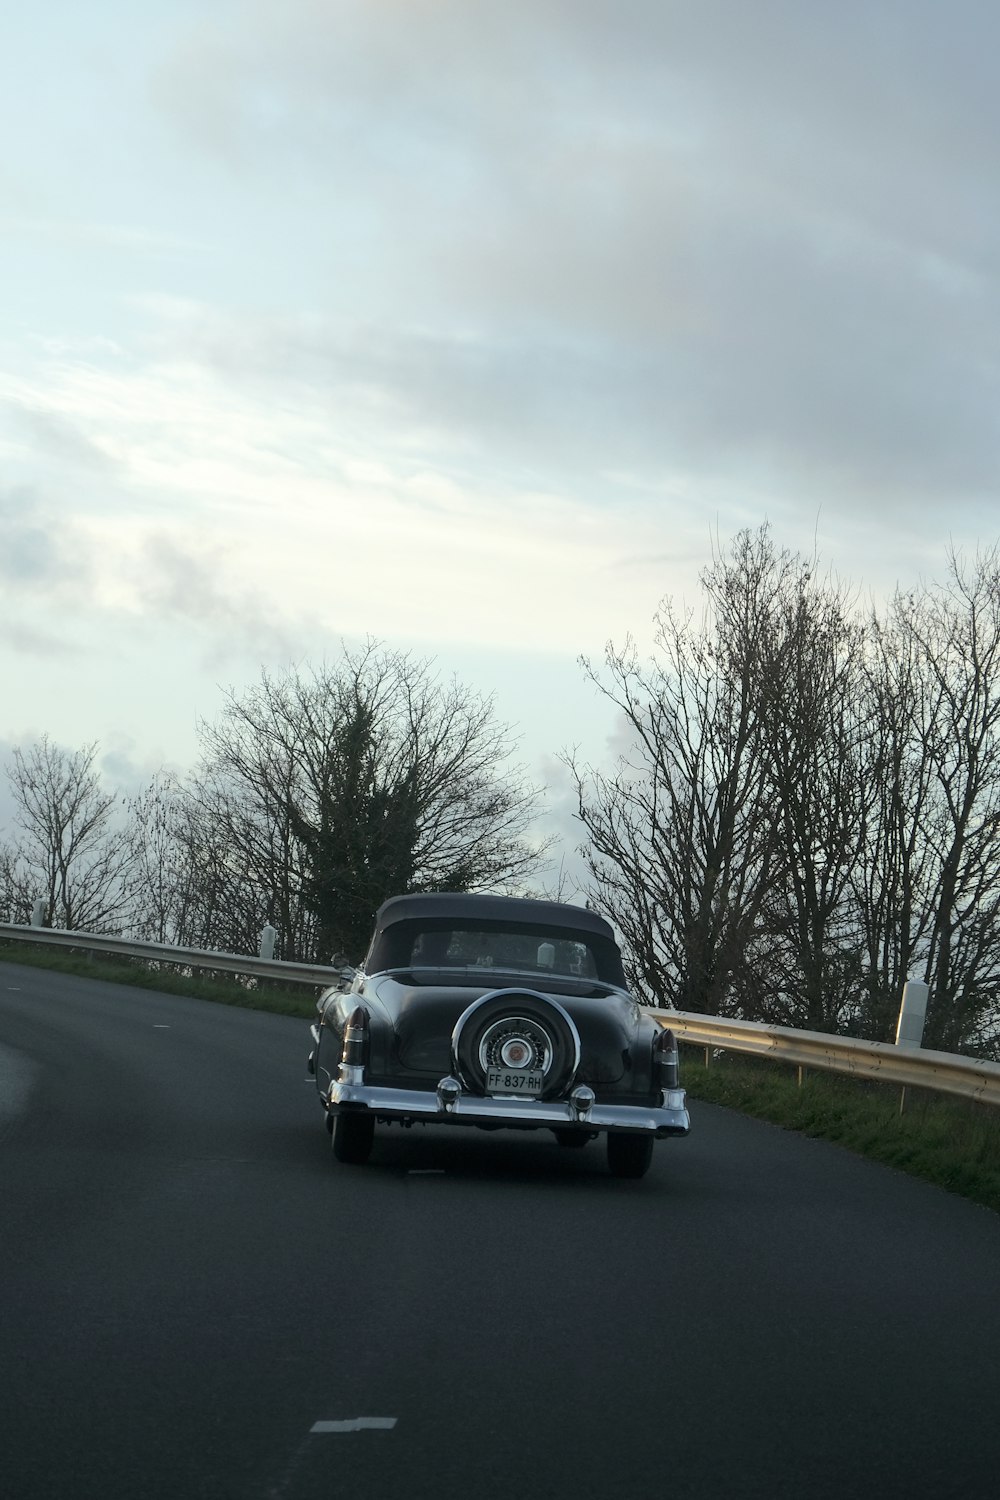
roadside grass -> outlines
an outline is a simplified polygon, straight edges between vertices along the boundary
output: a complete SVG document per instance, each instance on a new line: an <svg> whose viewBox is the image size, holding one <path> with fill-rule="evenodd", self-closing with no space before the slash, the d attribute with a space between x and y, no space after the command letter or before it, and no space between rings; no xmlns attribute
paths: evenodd
<svg viewBox="0 0 1000 1500"><path fill-rule="evenodd" d="M303 1018L314 1018L318 986L265 983L249 976L244 981L224 971L183 972L181 966L109 955L91 956L85 951L67 948L45 948L24 942L0 943L0 961L37 967L104 981L129 985L257 1010Z"/></svg>
<svg viewBox="0 0 1000 1500"><path fill-rule="evenodd" d="M714 1055L706 1069L704 1048L682 1047L682 1081L691 1098L717 1103L807 1135L827 1139L874 1160L912 1174L1000 1212L1000 1109L926 1090L849 1078L838 1074L805 1070L800 1087L796 1067L728 1053Z"/></svg>

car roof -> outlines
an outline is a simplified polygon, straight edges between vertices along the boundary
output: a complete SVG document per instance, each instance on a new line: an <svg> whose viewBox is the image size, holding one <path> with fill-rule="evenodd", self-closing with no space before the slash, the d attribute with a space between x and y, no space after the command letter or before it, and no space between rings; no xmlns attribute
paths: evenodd
<svg viewBox="0 0 1000 1500"><path fill-rule="evenodd" d="M597 913L583 907L550 901L485 894L459 893L415 893L391 898L380 907L376 917L379 930L400 921L436 919L452 919L464 921L497 921L576 930L614 940L613 930L608 922Z"/></svg>

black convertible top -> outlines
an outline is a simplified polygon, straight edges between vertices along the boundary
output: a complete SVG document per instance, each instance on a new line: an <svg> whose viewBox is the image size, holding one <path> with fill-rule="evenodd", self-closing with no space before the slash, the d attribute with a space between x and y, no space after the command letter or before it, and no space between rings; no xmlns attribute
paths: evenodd
<svg viewBox="0 0 1000 1500"><path fill-rule="evenodd" d="M438 919L454 919L464 921L493 921L576 930L614 941L611 925L597 913L582 907L557 902L483 894L457 893L420 893L394 897L383 904L377 914L377 929L381 930L399 921Z"/></svg>

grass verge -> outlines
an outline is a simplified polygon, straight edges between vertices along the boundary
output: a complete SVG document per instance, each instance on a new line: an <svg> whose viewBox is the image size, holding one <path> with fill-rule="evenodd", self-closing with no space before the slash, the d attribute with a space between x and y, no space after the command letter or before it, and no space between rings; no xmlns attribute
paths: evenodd
<svg viewBox="0 0 1000 1500"><path fill-rule="evenodd" d="M992 1107L920 1089L906 1088L901 1111L901 1087L847 1078L837 1074L806 1070L800 1087L795 1067L723 1052L704 1067L704 1049L685 1048L682 1082L692 1098L717 1103L803 1133L833 1141L857 1153L922 1178L1000 1212L1000 1112Z"/></svg>
<svg viewBox="0 0 1000 1500"><path fill-rule="evenodd" d="M177 966L108 955L93 956L82 950L36 946L28 942L0 943L0 961L28 965L99 980L136 986L251 1009L310 1019L315 1015L316 992L306 984L280 985L261 982L249 976L244 983L235 976L219 971L184 972Z"/></svg>

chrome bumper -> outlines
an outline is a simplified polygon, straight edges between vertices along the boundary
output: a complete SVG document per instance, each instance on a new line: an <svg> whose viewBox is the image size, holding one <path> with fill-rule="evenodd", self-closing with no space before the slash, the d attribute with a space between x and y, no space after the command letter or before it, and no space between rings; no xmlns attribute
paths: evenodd
<svg viewBox="0 0 1000 1500"><path fill-rule="evenodd" d="M462 1092L455 1079L443 1078L434 1092L368 1085L359 1078L341 1078L333 1082L323 1100L330 1112L364 1110L386 1120L418 1120L428 1123L505 1126L526 1128L575 1126L594 1132L617 1130L648 1134L659 1137L687 1135L691 1127L683 1089L663 1090L661 1106L604 1104L571 1099L547 1101L501 1096L477 1096ZM363 1073L363 1069L342 1067L341 1072Z"/></svg>

